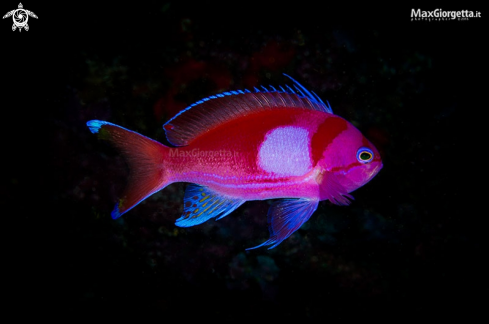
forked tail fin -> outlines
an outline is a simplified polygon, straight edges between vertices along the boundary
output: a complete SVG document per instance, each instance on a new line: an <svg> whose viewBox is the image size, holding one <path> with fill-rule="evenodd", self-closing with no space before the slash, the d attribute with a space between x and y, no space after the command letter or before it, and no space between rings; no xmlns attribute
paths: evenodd
<svg viewBox="0 0 489 324"><path fill-rule="evenodd" d="M123 154L130 167L130 174L128 184L121 198L110 215L115 219L131 209L143 200L154 193L162 189L169 184L167 171L163 168L164 159L168 156L169 148L160 143L146 137L137 133L108 122L96 120L87 121L87 125L92 133L97 134L99 138L107 140L117 147Z"/></svg>

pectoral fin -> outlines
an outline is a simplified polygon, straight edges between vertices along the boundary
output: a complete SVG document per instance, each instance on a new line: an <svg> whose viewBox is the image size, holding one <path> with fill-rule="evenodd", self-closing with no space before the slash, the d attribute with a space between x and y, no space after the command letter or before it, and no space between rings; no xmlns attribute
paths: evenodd
<svg viewBox="0 0 489 324"><path fill-rule="evenodd" d="M346 189L342 186L338 180L336 175L332 173L328 172L324 172L319 175L318 180L319 187L321 200L328 199L332 203L339 205L345 206L350 204L352 199L354 200L353 196L348 193Z"/></svg>
<svg viewBox="0 0 489 324"><path fill-rule="evenodd" d="M273 203L268 212L267 216L270 234L270 238L263 243L247 250L254 249L264 246L270 245L269 250L277 246L305 223L315 211L318 205L318 200L300 199L285 199Z"/></svg>

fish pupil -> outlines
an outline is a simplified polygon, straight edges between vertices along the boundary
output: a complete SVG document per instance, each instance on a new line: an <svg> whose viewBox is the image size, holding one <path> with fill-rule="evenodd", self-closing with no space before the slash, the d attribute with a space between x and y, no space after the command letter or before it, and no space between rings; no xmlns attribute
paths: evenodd
<svg viewBox="0 0 489 324"><path fill-rule="evenodd" d="M362 152L360 155L360 159L364 161L369 160L371 158L371 154L367 152Z"/></svg>

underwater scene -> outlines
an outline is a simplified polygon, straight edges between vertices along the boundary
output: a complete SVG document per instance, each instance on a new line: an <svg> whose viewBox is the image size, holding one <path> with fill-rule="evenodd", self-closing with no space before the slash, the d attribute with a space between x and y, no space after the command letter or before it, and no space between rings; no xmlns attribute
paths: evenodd
<svg viewBox="0 0 489 324"><path fill-rule="evenodd" d="M67 7L31 2L1 4L3 18L0 25L2 74L2 169L1 178L3 295L7 309L22 313L27 309L40 315L149 315L162 321L179 318L226 320L322 320L426 318L441 320L457 315L474 316L485 309L480 295L488 291L483 203L485 134L484 116L483 26L487 20L479 7L460 3L453 8L405 6L385 7L296 3L292 6L248 2L215 4L163 1L103 4L88 1Z"/></svg>

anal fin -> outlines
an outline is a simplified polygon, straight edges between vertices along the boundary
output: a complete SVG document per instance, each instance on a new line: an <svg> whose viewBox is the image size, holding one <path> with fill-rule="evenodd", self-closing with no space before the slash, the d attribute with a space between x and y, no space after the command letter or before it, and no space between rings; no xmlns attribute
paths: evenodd
<svg viewBox="0 0 489 324"><path fill-rule="evenodd" d="M186 189L184 199L184 208L182 216L176 220L176 225L182 227L189 227L200 224L210 219L215 217L218 219L225 217L245 202L245 200L229 197L218 193L206 187L193 184L190 184Z"/></svg>
<svg viewBox="0 0 489 324"><path fill-rule="evenodd" d="M246 249L248 250L270 245L269 249L274 248L298 229L307 221L317 208L318 204L318 200L300 199L285 199L274 202L269 209L267 216L270 234L270 238L263 243L255 247Z"/></svg>

